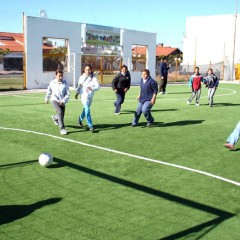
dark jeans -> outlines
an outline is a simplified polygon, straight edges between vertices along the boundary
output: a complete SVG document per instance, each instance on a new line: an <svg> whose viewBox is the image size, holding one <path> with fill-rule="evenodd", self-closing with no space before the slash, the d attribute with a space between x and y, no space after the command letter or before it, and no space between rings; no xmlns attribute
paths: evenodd
<svg viewBox="0 0 240 240"><path fill-rule="evenodd" d="M154 119L151 113L151 109L153 105L152 105L150 101L145 101L147 102L141 103L139 102L136 110L134 116L132 123L132 125L137 125L142 113L144 114L144 116L146 119L148 123L153 123L154 121Z"/></svg>
<svg viewBox="0 0 240 240"><path fill-rule="evenodd" d="M64 129L65 127L64 122L65 108L65 104L64 106L60 106L58 102L57 101L53 101L51 102L56 111L56 115L55 113L54 118L56 120L58 120L59 127L60 129Z"/></svg>
<svg viewBox="0 0 240 240"><path fill-rule="evenodd" d="M118 92L115 92L117 99L114 103L115 109L115 113L119 113L121 109L121 105L124 101L125 97L125 92L122 90L118 90Z"/></svg>
<svg viewBox="0 0 240 240"><path fill-rule="evenodd" d="M160 79L159 90L159 92L166 92L167 78L167 76L164 76L163 79Z"/></svg>

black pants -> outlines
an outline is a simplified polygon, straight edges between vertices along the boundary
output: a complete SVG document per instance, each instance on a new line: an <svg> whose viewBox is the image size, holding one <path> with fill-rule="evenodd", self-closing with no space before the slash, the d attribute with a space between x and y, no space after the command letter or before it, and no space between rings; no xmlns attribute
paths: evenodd
<svg viewBox="0 0 240 240"><path fill-rule="evenodd" d="M167 78L167 76L163 76L163 79L160 79L159 92L166 92Z"/></svg>

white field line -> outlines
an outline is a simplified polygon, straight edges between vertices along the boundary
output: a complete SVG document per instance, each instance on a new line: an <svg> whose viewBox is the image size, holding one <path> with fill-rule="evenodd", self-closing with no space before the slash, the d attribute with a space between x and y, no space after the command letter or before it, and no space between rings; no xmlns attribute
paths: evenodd
<svg viewBox="0 0 240 240"><path fill-rule="evenodd" d="M56 136L39 132L29 130L19 129L12 128L0 127L0 129L12 131L16 131L30 133L45 136L57 139L74 143L89 147L90 147L102 150L131 157L142 160L156 163L173 167L181 169L188 171L193 172L204 175L230 183L237 186L240 186L240 182L237 182L220 176L214 175L210 173L203 171L187 167L181 166L182 165L173 164L161 161L132 154L107 148L102 147L74 140Z"/></svg>
<svg viewBox="0 0 240 240"><path fill-rule="evenodd" d="M0 97L11 96L15 97L28 98L41 98L39 97L31 96L18 94L17 95L15 94L11 95L7 94L2 94L4 95L0 95ZM216 94L213 96L218 97L232 95L236 94L236 91L231 89L225 88L220 88L219 86L219 89L223 89L226 90L231 91L230 93L220 94ZM172 101L185 100L189 99L189 97L185 98L171 98L173 99L166 98L162 98L158 97L157 101ZM136 101L135 97L134 99L125 99L126 102ZM201 99L204 98L208 98L208 96L202 96L201 94ZM76 102L76 100L75 99L71 99L68 101L73 102L71 101ZM114 101L111 99L107 99L104 101ZM191 95L191 91L189 91L189 96ZM44 98L42 98L43 100L44 103ZM28 94L30 95L32 93ZM38 91L37 93L39 93ZM42 93L41 91L40 93Z"/></svg>

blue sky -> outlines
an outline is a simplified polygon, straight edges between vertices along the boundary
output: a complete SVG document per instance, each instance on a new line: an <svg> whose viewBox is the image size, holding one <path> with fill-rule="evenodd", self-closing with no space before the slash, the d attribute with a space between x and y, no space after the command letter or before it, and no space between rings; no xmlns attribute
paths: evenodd
<svg viewBox="0 0 240 240"><path fill-rule="evenodd" d="M93 24L144 31L157 33L157 43L164 43L165 46L169 46L182 48L183 35L185 31L186 17L191 16L220 15L218 14L234 14L236 9L236 4L237 0L183 0L179 1L175 0L148 0L143 2L138 0L92 0L88 1L76 0L66 0L68 1L53 0L49 1L45 0L1 0L0 13L0 31L10 31L22 32L21 25L18 31L19 26L17 24L3 16L7 15L11 16L18 15L23 12L29 16L40 16L39 10L46 9L48 18L55 19L77 22ZM238 5L238 14L240 7Z"/></svg>

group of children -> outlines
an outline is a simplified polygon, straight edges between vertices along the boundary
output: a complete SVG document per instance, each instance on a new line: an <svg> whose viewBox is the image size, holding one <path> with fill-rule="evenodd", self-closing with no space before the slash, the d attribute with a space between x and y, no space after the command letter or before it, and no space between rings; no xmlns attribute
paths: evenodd
<svg viewBox="0 0 240 240"><path fill-rule="evenodd" d="M65 135L68 134L64 124L65 106L70 97L70 90L67 81L63 79L63 70L56 70L55 78L49 84L45 98L45 102L48 103L51 97L51 102L57 113L51 116L54 124L59 126L61 135ZM140 92L137 97L138 105L133 118L131 125L133 127L137 126L141 114L143 113L147 121L147 127L151 127L154 121L154 119L151 113L151 109L155 103L158 90L157 82L151 78L150 73L148 69L144 69L142 72L142 77L140 81ZM84 127L82 121L86 117L88 127L91 132L94 130L91 115L90 109L95 91L100 89L99 83L96 77L93 73L91 65L86 65L84 69L84 73L80 76L77 88L76 89L75 99L77 99L79 94L80 94L83 107L82 113L80 115L78 121L80 128ZM213 102L213 98L219 83L218 77L214 74L212 69L209 69L205 78L199 72L199 68L196 66L194 73L190 78L189 85L192 89L192 93L187 102L189 105L195 97L195 105L199 107L200 103L199 103L201 92L201 84L203 83L208 89L208 96L209 106L212 107ZM112 88L116 95L117 99L114 103L115 109L114 114L120 114L121 105L124 101L126 92L129 90L131 83L131 77L126 65L123 65L120 72L114 78L112 82ZM230 149L234 149L234 146L238 140L240 135L240 121L228 138L224 146Z"/></svg>
<svg viewBox="0 0 240 240"><path fill-rule="evenodd" d="M58 125L60 129L60 134L64 135L69 134L65 128L64 120L65 110L65 106L68 101L70 97L69 85L66 80L63 80L63 70L57 69L55 75L55 79L51 81L47 89L47 93L45 97L45 102L48 103L51 97L51 102L53 106L57 113L51 117L55 125ZM80 115L78 121L80 129L83 126L82 122L85 117L90 131L93 132L94 129L91 116L90 109L95 91L99 90L100 86L98 81L94 74L93 74L91 65L86 65L84 69L84 73L80 76L77 88L76 89L75 99L77 99L79 94L80 94L83 107L82 113Z"/></svg>
<svg viewBox="0 0 240 240"><path fill-rule="evenodd" d="M195 105L198 106L200 105L199 101L201 93L201 83L203 82L205 85L205 87L208 87L208 96L209 106L212 107L213 101L213 97L215 93L219 83L219 81L216 75L214 74L212 69L208 69L207 77L203 78L203 76L199 73L199 69L200 68L196 67L195 72L191 77L189 81L189 86L192 87L192 94L190 98L188 99L187 104L190 104L192 100L193 100L195 96ZM238 142L240 135L240 121L239 121L236 126L232 133L229 136L224 144L224 146L232 150L236 149L235 148L235 144Z"/></svg>
<svg viewBox="0 0 240 240"><path fill-rule="evenodd" d="M50 98L53 106L56 111L56 114L52 116L53 123L59 126L61 135L69 134L65 128L64 120L65 110L65 106L68 101L70 97L70 93L68 84L66 80L63 80L63 70L56 70L55 79L51 81L47 89L47 93L45 97L45 102L48 103ZM82 120L86 117L87 124L90 131L93 132L94 130L91 116L90 109L95 91L99 90L100 86L98 81L96 77L93 73L91 65L86 65L84 69L84 73L80 76L77 88L76 89L75 99L77 99L79 94L80 94L83 107L82 113L80 115L78 121L79 127L82 128L83 126ZM142 78L140 81L140 93L137 98L138 104L131 126L136 126L142 113L143 113L147 121L147 127L152 126L154 119L151 114L151 108L155 103L158 90L158 86L156 81L150 77L150 73L148 69L144 69L142 72ZM114 114L120 114L121 105L124 101L126 93L130 87L131 83L131 78L130 74L126 65L123 65L120 72L114 78L112 82L112 88L116 95L117 99L114 103L115 109Z"/></svg>
<svg viewBox="0 0 240 240"><path fill-rule="evenodd" d="M201 83L204 83L205 87L208 87L208 96L209 106L212 107L213 103L213 97L215 93L219 83L219 81L216 75L214 74L212 69L208 69L208 71L206 77L203 77L199 72L199 67L196 67L194 73L190 78L189 83L189 85L192 89L192 94L188 100L187 103L189 105L195 97L195 105L198 106L200 105L200 102L199 102L201 94Z"/></svg>

